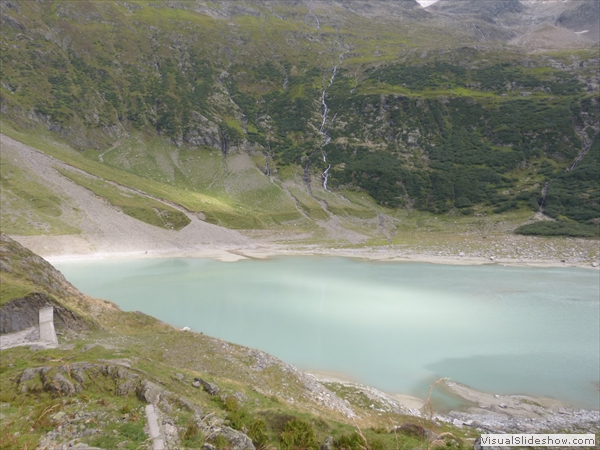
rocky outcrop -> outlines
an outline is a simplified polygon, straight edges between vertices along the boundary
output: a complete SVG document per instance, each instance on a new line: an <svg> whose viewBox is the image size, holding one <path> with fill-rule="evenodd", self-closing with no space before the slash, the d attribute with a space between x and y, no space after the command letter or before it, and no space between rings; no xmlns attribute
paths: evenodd
<svg viewBox="0 0 600 450"><path fill-rule="evenodd" d="M194 387L203 387L204 390L212 396L213 396L217 395L220 391L220 389L216 384L208 382L199 378L195 378L193 384Z"/></svg>
<svg viewBox="0 0 600 450"><path fill-rule="evenodd" d="M224 420L205 413L188 398L178 396L127 368L111 364L97 364L85 362L80 362L69 365L32 367L24 370L18 380L21 393L47 391L58 397L68 397L90 388L94 389L99 387L104 391L111 392L119 396L136 395L138 399L148 404L146 408L154 418L152 427L148 432L154 440L155 449L158 441L160 448L169 449L179 448L179 434L172 415L174 404L178 404L193 414L199 429L208 436L221 436L227 440L229 449L238 450L255 450L252 440L244 433L227 426ZM66 438L62 434L69 432L69 438L83 437L79 431L72 430L65 415L56 414L52 421L64 423L61 429L52 430L46 440L54 442ZM100 423L102 414L89 416L90 412L86 412L86 420ZM217 387L213 384L205 382L208 386Z"/></svg>
<svg viewBox="0 0 600 450"><path fill-rule="evenodd" d="M56 328L60 331L82 331L90 329L90 324L83 318L74 312L59 303L47 294L40 292L34 292L23 297L11 300L2 306L0 310L0 333L14 333L32 327L37 326L39 321L39 309L49 306L54 307L54 321Z"/></svg>
<svg viewBox="0 0 600 450"><path fill-rule="evenodd" d="M469 0L439 0L430 7L428 10L461 15L475 15L486 21L493 22L495 18L502 17L508 14L519 13L523 12L525 8L519 0L501 0L491 1Z"/></svg>
<svg viewBox="0 0 600 450"><path fill-rule="evenodd" d="M577 2L572 2L574 5L562 13L557 20L557 24L569 29L574 32L581 33L593 40L599 41L600 26L598 18L600 15L600 3L596 0L585 0Z"/></svg>
<svg viewBox="0 0 600 450"><path fill-rule="evenodd" d="M164 390L155 384L148 380L144 380L139 387L137 392L140 399L141 400L154 405L158 404L160 400L162 395L164 394Z"/></svg>

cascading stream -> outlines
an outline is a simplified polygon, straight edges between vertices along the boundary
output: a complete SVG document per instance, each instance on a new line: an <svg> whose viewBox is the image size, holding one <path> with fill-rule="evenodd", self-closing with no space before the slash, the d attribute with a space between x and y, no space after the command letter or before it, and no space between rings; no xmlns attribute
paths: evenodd
<svg viewBox="0 0 600 450"><path fill-rule="evenodd" d="M337 64L333 69L329 82L322 92L321 99L322 120L319 132L323 137L323 140L321 144L321 150L323 162L327 164L326 170L322 173L321 177L323 181L323 186L326 191L328 191L327 185L331 167L327 160L327 154L323 148L332 140L328 133L327 121L329 110L326 100L326 90L333 84L337 71ZM337 112L329 124L331 127L337 115Z"/></svg>
<svg viewBox="0 0 600 450"><path fill-rule="evenodd" d="M320 22L318 18L313 12L312 10L309 10L309 13L313 16L317 23L317 30L320 29Z"/></svg>

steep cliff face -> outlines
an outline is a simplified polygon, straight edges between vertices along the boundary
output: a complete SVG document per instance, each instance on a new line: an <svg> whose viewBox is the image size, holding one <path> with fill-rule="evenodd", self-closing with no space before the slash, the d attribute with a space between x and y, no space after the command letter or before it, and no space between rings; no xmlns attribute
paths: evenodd
<svg viewBox="0 0 600 450"><path fill-rule="evenodd" d="M591 0L586 0L579 2L571 2L575 4L570 8L561 13L557 20L558 24L580 34L584 34L592 40L598 39L600 32L600 24L598 18L600 15L600 5L597 1Z"/></svg>
<svg viewBox="0 0 600 450"><path fill-rule="evenodd" d="M504 0L488 1L464 0L439 0L427 10L462 15L474 15L488 21L492 21L497 18L501 18L510 14L522 13L525 9L522 3L518 0Z"/></svg>

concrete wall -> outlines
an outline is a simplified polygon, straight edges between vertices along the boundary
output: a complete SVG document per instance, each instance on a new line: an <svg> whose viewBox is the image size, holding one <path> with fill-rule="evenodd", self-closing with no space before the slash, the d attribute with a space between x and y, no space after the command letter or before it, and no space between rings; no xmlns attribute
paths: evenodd
<svg viewBox="0 0 600 450"><path fill-rule="evenodd" d="M59 344L55 330L53 317L54 315L54 308L51 306L39 309L39 324L40 340L42 341L51 342L55 344Z"/></svg>

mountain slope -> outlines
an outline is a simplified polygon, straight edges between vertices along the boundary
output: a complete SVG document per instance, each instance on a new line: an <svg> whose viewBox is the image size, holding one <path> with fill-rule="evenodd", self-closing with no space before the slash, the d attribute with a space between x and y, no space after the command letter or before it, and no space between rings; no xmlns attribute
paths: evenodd
<svg viewBox="0 0 600 450"><path fill-rule="evenodd" d="M586 0L581 2L575 2L573 7L562 12L557 21L558 24L575 32L584 34L592 40L597 39L600 33L600 4L592 0Z"/></svg>
<svg viewBox="0 0 600 450"><path fill-rule="evenodd" d="M420 210L437 214L484 215L512 211L538 213L544 185L570 166L598 131L597 54L586 50L571 54L527 54L503 42L533 36L518 23L534 6L516 1L478 2L443 0L425 10L412 1L355 2L175 2L141 3L85 2L48 4L3 2L1 114L8 133L28 135L41 126L83 153L87 173L103 178L113 170L114 181L172 203L168 208L139 198L125 200L106 185L94 188L120 208L157 226L182 227L186 222L181 206L212 223L240 229L296 228L325 231L332 217L343 221L344 233L359 232L354 241L365 241L377 227L376 214L386 214L392 223L397 210ZM354 192L367 192L380 206L368 208L351 200Z"/></svg>
<svg viewBox="0 0 600 450"><path fill-rule="evenodd" d="M428 9L430 11L436 11L460 15L476 15L483 19L491 22L496 18L501 18L509 14L522 13L525 9L521 2L517 0L478 1L474 0L439 0Z"/></svg>

